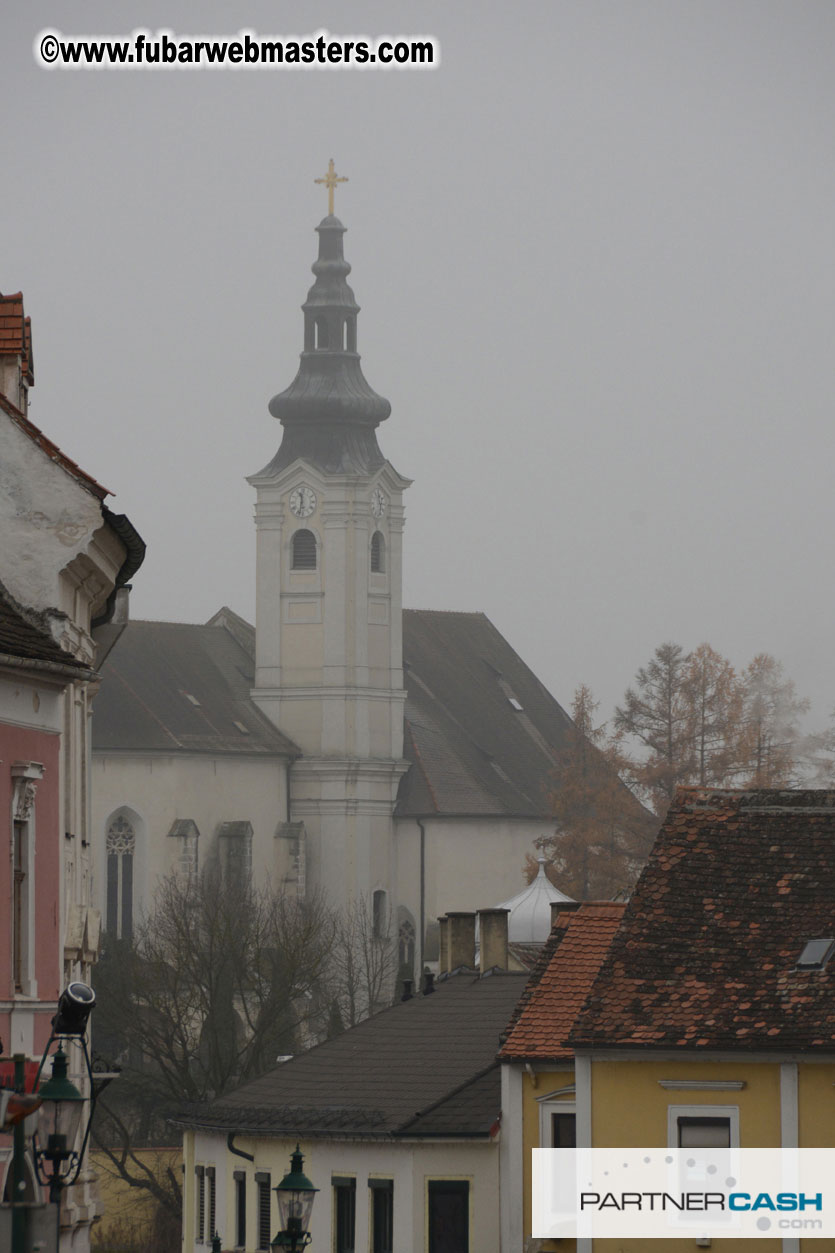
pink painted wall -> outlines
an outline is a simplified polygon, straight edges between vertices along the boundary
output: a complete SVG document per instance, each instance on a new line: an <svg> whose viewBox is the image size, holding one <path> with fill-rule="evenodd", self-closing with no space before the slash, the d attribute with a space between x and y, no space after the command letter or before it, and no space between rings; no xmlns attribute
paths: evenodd
<svg viewBox="0 0 835 1253"><path fill-rule="evenodd" d="M60 738L58 734L22 728L0 723L0 998L12 1000L14 995L11 965L11 836L13 783L10 766L17 761L33 761L43 763L44 775L38 786L35 802L35 971L39 1000L55 1001L60 992L63 946L60 934L60 882L63 835L60 829ZM36 1050L42 1049L49 1035L49 1015L37 1015L38 1038L34 1041ZM9 1014L0 1014L0 1038L9 1039Z"/></svg>

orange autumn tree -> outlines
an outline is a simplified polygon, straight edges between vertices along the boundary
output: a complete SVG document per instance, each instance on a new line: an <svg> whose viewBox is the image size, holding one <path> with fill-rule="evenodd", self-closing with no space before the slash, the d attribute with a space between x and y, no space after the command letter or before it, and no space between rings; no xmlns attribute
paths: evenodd
<svg viewBox="0 0 835 1253"><path fill-rule="evenodd" d="M730 662L705 642L688 654L678 645L670 642L658 646L648 666L640 668L615 715L615 726L628 767L640 794L649 797L657 813L663 816L679 785L726 787L784 787L796 782L827 737L801 735L800 722L810 703L798 697L793 682L785 677L782 664L767 654L759 654L740 675ZM639 746L635 755L627 759L625 746L629 738Z"/></svg>

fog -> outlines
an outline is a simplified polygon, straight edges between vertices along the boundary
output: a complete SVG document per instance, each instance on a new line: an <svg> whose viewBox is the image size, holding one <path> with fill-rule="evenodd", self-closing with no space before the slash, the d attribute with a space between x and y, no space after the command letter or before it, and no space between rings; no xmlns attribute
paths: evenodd
<svg viewBox="0 0 835 1253"><path fill-rule="evenodd" d="M645 3L397 4L294 4L213 4L35 3L5 13L0 58L4 114L1 291L22 290L35 334L31 419L115 494L110 507L127 514L148 543L148 559L134 581L133 616L202 621L224 603L251 619L254 611L253 493L243 479L271 459L282 433L265 406L293 378L302 344L302 313L327 193L315 184L332 156L347 181L335 193L360 314L359 345L368 382L393 404L378 439L387 457L408 478L404 601L411 607L484 610L565 706L579 681L590 684L607 716L659 641L672 638L689 649L705 639L741 667L758 651L775 653L823 723L835 703L832 655L831 503L835 217L835 9L830 3ZM434 35L443 59L434 70L48 71L34 62L36 33L127 35L136 27L223 36L247 26L261 34Z"/></svg>

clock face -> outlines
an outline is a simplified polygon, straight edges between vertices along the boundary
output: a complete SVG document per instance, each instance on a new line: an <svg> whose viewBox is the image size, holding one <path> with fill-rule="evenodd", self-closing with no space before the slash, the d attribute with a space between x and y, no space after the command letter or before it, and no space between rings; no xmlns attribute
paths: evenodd
<svg viewBox="0 0 835 1253"><path fill-rule="evenodd" d="M386 503L386 499L382 490L378 487L373 492L371 500L371 506L373 515L378 518L382 516L385 511Z"/></svg>
<svg viewBox="0 0 835 1253"><path fill-rule="evenodd" d="M317 499L315 492L309 486L299 486L290 495L289 502L292 513L299 518L306 518L312 515L316 507Z"/></svg>

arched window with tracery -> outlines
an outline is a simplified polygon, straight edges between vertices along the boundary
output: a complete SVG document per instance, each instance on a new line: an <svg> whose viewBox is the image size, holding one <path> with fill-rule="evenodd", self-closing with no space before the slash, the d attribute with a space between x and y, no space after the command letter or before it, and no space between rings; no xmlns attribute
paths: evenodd
<svg viewBox="0 0 835 1253"><path fill-rule="evenodd" d="M301 529L294 532L292 539L292 570L315 570L317 566L317 548L315 535L309 529Z"/></svg>
<svg viewBox="0 0 835 1253"><path fill-rule="evenodd" d="M136 847L136 832L130 820L123 814L116 814L109 823L106 836L107 880L106 928L111 937L128 938L132 935L134 862Z"/></svg>

